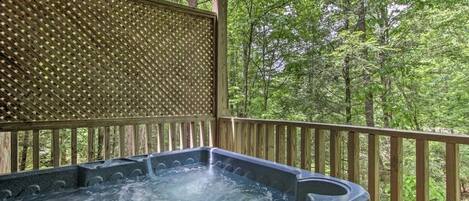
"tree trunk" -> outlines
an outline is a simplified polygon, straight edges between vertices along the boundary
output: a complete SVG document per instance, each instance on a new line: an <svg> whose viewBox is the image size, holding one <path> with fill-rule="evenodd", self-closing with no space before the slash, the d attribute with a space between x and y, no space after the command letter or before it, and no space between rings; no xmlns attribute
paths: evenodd
<svg viewBox="0 0 469 201"><path fill-rule="evenodd" d="M343 67L342 71L344 79L345 89L345 123L347 124L351 124L352 115L351 112L352 108L351 97L351 87L350 66L350 56L347 54L344 59ZM348 17L350 10L350 4L349 0L345 0L344 3L344 8L343 8L345 16L344 29L344 30L349 31L349 17Z"/></svg>
<svg viewBox="0 0 469 201"><path fill-rule="evenodd" d="M365 64L363 73L364 85L366 87L365 102L365 111L366 125L372 127L374 127L374 110L373 93L370 88L371 82L372 84L372 79L368 69L368 66L369 65ZM365 0L361 0L359 4L358 20L357 25L358 30L362 32L360 38L362 43L366 43L366 9ZM363 61L367 61L368 59L368 55L367 48L363 46L362 51L362 57Z"/></svg>
<svg viewBox="0 0 469 201"><path fill-rule="evenodd" d="M29 132L25 132L23 135L22 150L21 154L20 165L19 169L20 171L24 171L26 168L27 156L29 145L29 137L30 133Z"/></svg>
<svg viewBox="0 0 469 201"><path fill-rule="evenodd" d="M391 79L389 75L389 71L386 65L387 55L383 49L379 54L379 65L381 69L380 74L381 83L383 87L383 90L381 94L381 100L383 116L383 125L386 129L390 127L390 122L392 118L392 115L389 104L389 96L391 89ZM380 28L379 35L379 43L381 47L385 47L388 43L388 36L389 22L387 10L388 2L383 0L380 4L379 13L380 17L379 24Z"/></svg>
<svg viewBox="0 0 469 201"><path fill-rule="evenodd" d="M243 88L244 98L243 111L241 115L243 117L247 116L248 111L249 99L249 68L251 60L251 52L253 40L254 28L254 22L250 22L248 33L248 39L244 45L243 50L243 70L244 84ZM252 15L253 3L254 2L250 1L249 10L249 19L251 19Z"/></svg>

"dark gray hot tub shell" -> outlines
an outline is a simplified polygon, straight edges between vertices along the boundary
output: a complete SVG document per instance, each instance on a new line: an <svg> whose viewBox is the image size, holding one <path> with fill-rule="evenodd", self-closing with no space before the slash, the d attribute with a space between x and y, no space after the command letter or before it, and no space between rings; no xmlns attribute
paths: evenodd
<svg viewBox="0 0 469 201"><path fill-rule="evenodd" d="M369 199L368 193L359 185L346 181L306 171L280 164L235 153L216 148L204 147L200 148L152 154L150 158L154 171L178 166L198 163L205 164L211 164L215 166L277 189L290 195L297 201L337 200L364 201ZM0 200L7 200L39 193L45 193L95 185L101 183L116 182L121 179L147 175L146 165L147 155L141 155L128 158L121 158L108 161L100 161L73 166L12 174L0 177Z"/></svg>

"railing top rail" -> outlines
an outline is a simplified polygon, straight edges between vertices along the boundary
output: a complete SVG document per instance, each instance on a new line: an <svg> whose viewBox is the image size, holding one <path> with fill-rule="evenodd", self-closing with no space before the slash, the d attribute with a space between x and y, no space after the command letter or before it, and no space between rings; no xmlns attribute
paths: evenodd
<svg viewBox="0 0 469 201"><path fill-rule="evenodd" d="M4 123L0 123L0 132L14 131L25 130L33 130L37 129L40 130L51 129L74 128L81 128L103 126L107 126L130 125L135 124L158 123L167 123L189 121L199 121L212 120L215 118L212 116L204 115L200 116L194 115L196 116L170 116L152 117L130 118L103 119L76 120L68 120L50 121L20 122Z"/></svg>
<svg viewBox="0 0 469 201"><path fill-rule="evenodd" d="M221 117L222 120L229 120L233 119L239 122L264 123L271 124L287 125L291 125L301 127L311 127L321 129L333 130L344 131L352 131L360 133L366 133L379 135L390 136L412 139L417 139L443 142L461 144L469 144L469 135L462 135L446 134L431 132L415 131L394 129L360 126L349 125L331 124L326 123L306 122L297 121L279 120L254 119L250 118L225 117Z"/></svg>

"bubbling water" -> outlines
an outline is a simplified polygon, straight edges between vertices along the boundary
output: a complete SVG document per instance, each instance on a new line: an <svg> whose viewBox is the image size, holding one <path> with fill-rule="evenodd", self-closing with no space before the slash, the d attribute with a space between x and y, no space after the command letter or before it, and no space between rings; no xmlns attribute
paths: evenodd
<svg viewBox="0 0 469 201"><path fill-rule="evenodd" d="M224 171L215 167L210 168L204 165L192 165L160 170L155 173L157 179L151 179L147 178L140 181L132 180L127 180L120 184L94 186L73 191L39 196L29 200L47 200L68 201L72 200L101 201L187 201L270 201L293 200L291 197L277 190L232 173Z"/></svg>

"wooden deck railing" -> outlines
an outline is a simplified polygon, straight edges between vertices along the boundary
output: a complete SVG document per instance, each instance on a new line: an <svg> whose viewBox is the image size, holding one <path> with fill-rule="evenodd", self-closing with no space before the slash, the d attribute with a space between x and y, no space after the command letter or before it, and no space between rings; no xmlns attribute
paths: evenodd
<svg viewBox="0 0 469 201"><path fill-rule="evenodd" d="M366 136L368 140L368 161L367 186L372 200L379 201L379 184L380 180L378 155L380 150L379 143L381 137L390 137L390 179L391 201L403 200L403 139L416 140L416 197L418 201L429 201L429 141L438 141L446 144L446 197L448 201L455 201L460 200L459 175L459 144L469 144L469 136L440 134L434 133L377 128L346 125L340 125L304 122L276 120L268 120L237 118L226 117L219 119L219 146L233 151L299 167L310 171L314 160L314 172L326 173L326 143L329 143L329 164L328 168L330 176L343 177L346 173L348 180L359 183L360 176L359 157L361 141L359 135ZM342 170L342 151L346 148L347 166L346 172ZM346 136L346 146L340 144L345 140Z"/></svg>
<svg viewBox="0 0 469 201"><path fill-rule="evenodd" d="M62 165L68 165L60 160L64 157L71 160L68 164L78 164L78 146L86 147L86 159L79 161L94 161L98 159L108 159L118 157L122 157L155 152L170 151L180 149L204 146L213 146L215 130L215 122L213 117L206 116L202 117L189 116L187 117L136 118L118 120L64 121L24 124L25 123L11 124L7 126L0 126L1 131L0 135L9 135L10 144L7 150L0 150L9 153L9 165L11 173L17 172L19 167L18 160L18 134L32 135L32 162L33 170L44 168L40 166L40 150L45 147L40 147L40 138L43 135L51 135L51 158L46 161L51 161L52 167L58 167ZM60 150L63 134L70 134L70 149L67 156L63 156L64 150ZM79 144L77 135L79 130L86 133L86 142ZM99 139L97 135L102 136L101 151L96 150ZM112 156L110 150L118 150ZM112 138L118 142L110 143Z"/></svg>

